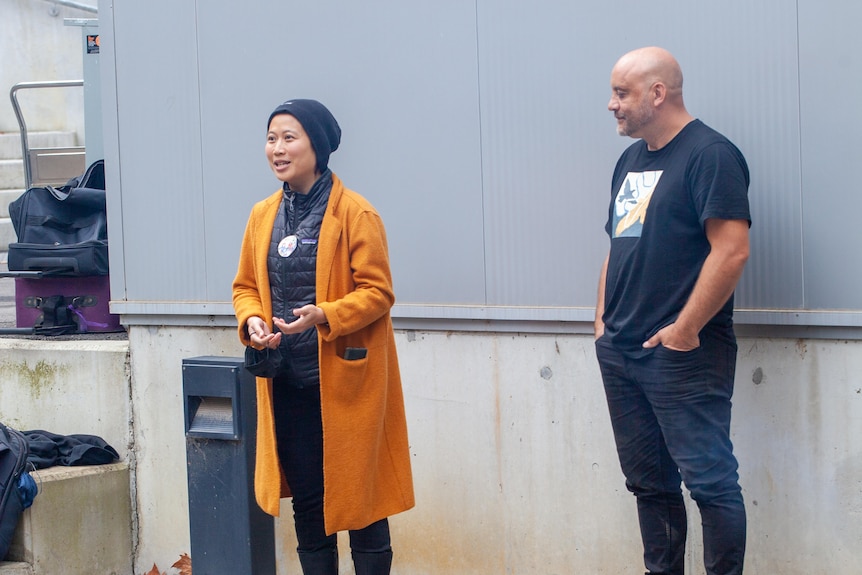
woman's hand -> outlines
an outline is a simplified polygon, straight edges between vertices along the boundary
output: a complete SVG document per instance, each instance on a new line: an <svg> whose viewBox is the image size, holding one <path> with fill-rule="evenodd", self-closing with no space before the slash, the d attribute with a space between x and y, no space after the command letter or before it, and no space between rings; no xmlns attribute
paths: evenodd
<svg viewBox="0 0 862 575"><path fill-rule="evenodd" d="M262 349L266 347L273 349L277 348L281 339L281 332L276 333L272 333L268 325L262 318L254 316L248 319L246 324L249 335L249 339L253 348L258 349Z"/></svg>
<svg viewBox="0 0 862 575"><path fill-rule="evenodd" d="M292 334L299 333L319 324L327 323L327 319L322 309L312 304L309 304L293 310L293 315L297 317L295 321L288 323L280 318L273 318L274 325L284 334Z"/></svg>

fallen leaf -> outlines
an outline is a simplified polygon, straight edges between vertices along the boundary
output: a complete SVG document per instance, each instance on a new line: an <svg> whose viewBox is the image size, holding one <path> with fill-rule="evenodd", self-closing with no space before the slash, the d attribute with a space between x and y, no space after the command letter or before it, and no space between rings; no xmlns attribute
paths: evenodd
<svg viewBox="0 0 862 575"><path fill-rule="evenodd" d="M180 559L173 564L172 567L180 571L180 575L192 575L192 564L190 556L186 553L183 553L180 557Z"/></svg>
<svg viewBox="0 0 862 575"><path fill-rule="evenodd" d="M154 562L153 568L148 572L142 575L167 575L165 574L160 572L156 564Z"/></svg>

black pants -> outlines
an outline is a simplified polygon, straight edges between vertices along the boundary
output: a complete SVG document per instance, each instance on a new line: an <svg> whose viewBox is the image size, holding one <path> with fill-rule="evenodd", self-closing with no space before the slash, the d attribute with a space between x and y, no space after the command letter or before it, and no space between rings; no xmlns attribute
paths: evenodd
<svg viewBox="0 0 862 575"><path fill-rule="evenodd" d="M280 379L275 379L273 383L273 402L279 458L292 494L295 526L298 543L297 551L312 552L336 548L338 537L334 534L327 536L324 527L323 501L324 493L323 470L323 437L319 386L297 388ZM384 518L362 529L349 531L351 549L358 552L377 553L391 550L388 520Z"/></svg>
<svg viewBox="0 0 862 575"><path fill-rule="evenodd" d="M735 374L736 344L701 333L701 347L688 352L677 352L660 346L646 357L635 359L626 356L601 337L595 344L602 375L618 452L628 489L636 496L646 565L651 574L682 575L683 571L687 521L681 488L682 479L699 507L702 520L705 566L708 575L738 575L742 573L746 539L746 515L730 438L731 402Z"/></svg>

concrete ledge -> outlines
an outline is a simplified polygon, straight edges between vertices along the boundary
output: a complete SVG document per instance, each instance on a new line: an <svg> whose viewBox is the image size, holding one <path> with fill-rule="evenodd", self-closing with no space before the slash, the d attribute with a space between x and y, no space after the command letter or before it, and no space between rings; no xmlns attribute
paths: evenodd
<svg viewBox="0 0 862 575"><path fill-rule="evenodd" d="M6 559L27 563L37 575L132 575L132 520L128 463L121 462L107 465L71 467L54 467L32 472L40 490L32 506L23 513Z"/></svg>
<svg viewBox="0 0 862 575"><path fill-rule="evenodd" d="M22 562L1 561L0 564L0 575L34 575L34 574L29 564Z"/></svg>
<svg viewBox="0 0 862 575"><path fill-rule="evenodd" d="M129 349L127 340L80 339L72 340L52 340L0 338L0 421L21 431L40 429L63 435L80 434L96 435L102 438L117 450L121 460L127 460L130 435L130 384L128 371Z"/></svg>

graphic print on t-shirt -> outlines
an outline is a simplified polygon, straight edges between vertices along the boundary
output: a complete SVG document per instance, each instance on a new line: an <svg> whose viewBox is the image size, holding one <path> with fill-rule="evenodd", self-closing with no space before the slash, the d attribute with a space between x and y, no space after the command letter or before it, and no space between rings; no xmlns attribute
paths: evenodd
<svg viewBox="0 0 862 575"><path fill-rule="evenodd" d="M615 201L613 224L613 237L640 237L645 219L648 206L653 193L663 172L661 169L657 171L635 172L629 172L619 188Z"/></svg>

